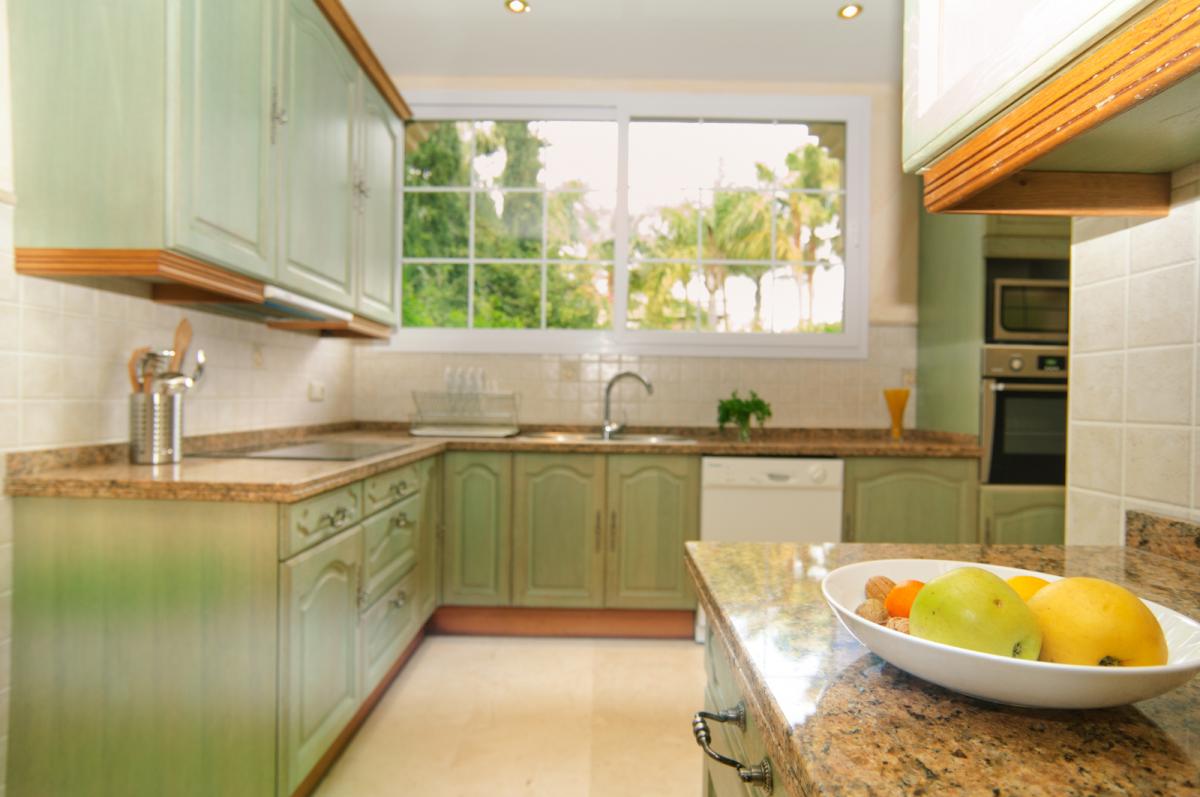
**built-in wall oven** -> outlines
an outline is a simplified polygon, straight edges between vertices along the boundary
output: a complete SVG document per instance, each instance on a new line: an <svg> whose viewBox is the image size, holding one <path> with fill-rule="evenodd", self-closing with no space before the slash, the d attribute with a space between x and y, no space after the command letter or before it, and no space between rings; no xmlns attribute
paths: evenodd
<svg viewBox="0 0 1200 797"><path fill-rule="evenodd" d="M1067 415L1067 347L989 345L984 347L982 374L982 482L993 484L1063 484L1065 479Z"/></svg>

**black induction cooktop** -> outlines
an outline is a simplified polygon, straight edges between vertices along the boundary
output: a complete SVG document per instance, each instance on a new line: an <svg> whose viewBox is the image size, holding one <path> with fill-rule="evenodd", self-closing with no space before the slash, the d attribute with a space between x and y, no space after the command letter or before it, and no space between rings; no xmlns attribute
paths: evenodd
<svg viewBox="0 0 1200 797"><path fill-rule="evenodd" d="M244 449L205 453L198 456L225 458L283 459L341 461L353 461L409 448L411 444L334 441L316 441L263 449Z"/></svg>

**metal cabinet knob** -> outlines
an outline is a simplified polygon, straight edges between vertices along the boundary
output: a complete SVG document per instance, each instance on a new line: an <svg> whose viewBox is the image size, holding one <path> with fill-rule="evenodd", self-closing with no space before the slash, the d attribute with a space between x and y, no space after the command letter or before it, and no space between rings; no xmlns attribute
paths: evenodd
<svg viewBox="0 0 1200 797"><path fill-rule="evenodd" d="M403 608L407 604L408 598L407 593L402 590L393 598L389 602L389 604L392 608L397 609Z"/></svg>
<svg viewBox="0 0 1200 797"><path fill-rule="evenodd" d="M711 748L711 735L707 720L724 723L732 723L745 730L745 707L739 703L736 707L716 713L701 710L695 714L693 720L693 734L698 744L708 756L717 762L735 769L740 780L745 783L752 783L769 796L773 790L772 770L769 760L765 756L759 764L748 767L735 759L717 752Z"/></svg>

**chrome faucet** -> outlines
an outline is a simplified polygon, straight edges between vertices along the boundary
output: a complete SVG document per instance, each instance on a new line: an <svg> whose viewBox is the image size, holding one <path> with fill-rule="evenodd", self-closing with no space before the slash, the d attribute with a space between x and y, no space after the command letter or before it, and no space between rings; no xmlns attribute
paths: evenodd
<svg viewBox="0 0 1200 797"><path fill-rule="evenodd" d="M605 389L603 426L601 432L602 439L610 440L624 428L623 424L614 423L611 418L611 393L616 383L625 378L631 378L640 382L645 388L648 395L653 395L653 387L651 383L638 374L632 371L625 371L617 374L609 380Z"/></svg>

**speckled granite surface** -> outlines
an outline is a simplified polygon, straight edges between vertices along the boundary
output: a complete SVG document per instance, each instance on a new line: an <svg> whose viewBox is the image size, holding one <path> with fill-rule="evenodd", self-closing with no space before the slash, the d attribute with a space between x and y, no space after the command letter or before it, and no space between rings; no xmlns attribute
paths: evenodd
<svg viewBox="0 0 1200 797"><path fill-rule="evenodd" d="M563 442L523 438L433 438L408 436L404 426L380 424L348 424L324 427L302 427L187 439L184 446L188 454L178 466L129 465L127 446L114 445L9 454L6 493L16 496L291 502L448 450L571 453L635 453L762 456L818 456L979 457L979 445L973 437L910 430L902 441L893 441L882 430L774 430L760 440L744 444L705 429L671 429L670 434L695 434L695 443L671 444L586 441ZM201 454L215 450L278 445L317 438L408 444L406 450L351 462L210 458Z"/></svg>
<svg viewBox="0 0 1200 797"><path fill-rule="evenodd" d="M1200 525L1148 513L1129 510L1126 514L1126 545L1141 550L1169 557L1192 561L1200 565Z"/></svg>
<svg viewBox="0 0 1200 797"><path fill-rule="evenodd" d="M1200 567L1129 548L1109 547L830 544L688 543L688 563L704 606L735 667L747 705L763 729L768 751L776 767L777 794L886 795L952 794L1077 796L1111 794L1136 795L1200 795L1200 678L1158 698L1122 708L1088 711L1054 711L1006 707L968 698L910 676L878 659L842 628L820 594L820 578L842 564L873 559L930 558L988 562L1059 574L1096 576L1123 583L1143 597L1200 618Z"/></svg>

